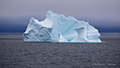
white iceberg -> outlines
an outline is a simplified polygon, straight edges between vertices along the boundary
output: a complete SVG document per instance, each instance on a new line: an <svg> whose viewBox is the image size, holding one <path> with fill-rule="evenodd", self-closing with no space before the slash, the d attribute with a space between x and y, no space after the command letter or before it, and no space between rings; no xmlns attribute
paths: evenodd
<svg viewBox="0 0 120 68"><path fill-rule="evenodd" d="M92 26L88 24L90 23L83 21L79 21L74 18L75 17L68 16L70 17L66 17L63 15L59 15L55 13L51 12L53 11L48 11L46 17L46 19L40 22L36 19L32 18L30 19L30 23L28 25L26 30L23 34L23 38L24 42L71 42L69 43L74 42L82 42L86 43L91 42L103 42L100 40L100 36L101 36L97 29L96 29Z"/></svg>

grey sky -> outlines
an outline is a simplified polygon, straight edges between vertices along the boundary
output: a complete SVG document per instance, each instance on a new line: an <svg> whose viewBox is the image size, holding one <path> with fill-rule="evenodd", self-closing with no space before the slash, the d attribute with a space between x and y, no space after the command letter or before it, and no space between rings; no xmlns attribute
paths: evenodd
<svg viewBox="0 0 120 68"><path fill-rule="evenodd" d="M49 9L56 13L61 14L63 14L67 16L73 16L77 18L83 18L95 20L106 20L120 22L120 0L0 0L0 17L15 17L32 16L38 16L45 17L46 13Z"/></svg>

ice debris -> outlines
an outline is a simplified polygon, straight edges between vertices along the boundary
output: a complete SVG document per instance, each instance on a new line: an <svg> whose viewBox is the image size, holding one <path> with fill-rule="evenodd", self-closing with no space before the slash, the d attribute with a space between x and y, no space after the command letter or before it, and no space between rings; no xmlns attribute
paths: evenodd
<svg viewBox="0 0 120 68"><path fill-rule="evenodd" d="M27 27L25 32L24 32L22 36L23 36L24 43L25 42L68 42L68 43L77 42L90 43L88 42L92 43L103 42L100 40L100 36L101 36L97 29L96 29L87 22L83 21L79 21L73 17L69 16L70 17L66 17L63 15L59 15L55 13L54 13L50 10L47 12L46 19L40 22L37 19L31 18L29 23Z"/></svg>

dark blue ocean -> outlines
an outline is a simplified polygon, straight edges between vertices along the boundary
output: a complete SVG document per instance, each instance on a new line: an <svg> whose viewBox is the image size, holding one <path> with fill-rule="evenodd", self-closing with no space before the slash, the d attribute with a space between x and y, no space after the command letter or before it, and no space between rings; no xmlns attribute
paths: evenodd
<svg viewBox="0 0 120 68"><path fill-rule="evenodd" d="M103 42L104 43L29 43L23 42L22 35L22 33L10 34L12 33L6 34L2 34L4 33L0 34L0 68L120 68L120 34L118 33L101 33L102 36L100 37Z"/></svg>

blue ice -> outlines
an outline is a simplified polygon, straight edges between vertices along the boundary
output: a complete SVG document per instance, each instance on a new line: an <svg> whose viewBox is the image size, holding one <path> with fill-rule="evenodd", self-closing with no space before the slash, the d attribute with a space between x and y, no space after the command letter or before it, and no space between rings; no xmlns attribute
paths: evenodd
<svg viewBox="0 0 120 68"><path fill-rule="evenodd" d="M103 42L100 40L100 36L101 36L97 29L92 26L87 22L83 21L79 21L73 17L71 16L67 17L61 14L61 15L54 13L50 10L47 12L46 19L44 20L39 22L37 19L31 18L29 23L27 27L25 32L23 34L23 40L26 42L65 42L70 43L68 42L72 43L73 42L82 43L80 42L85 43L90 43L88 42L92 43Z"/></svg>

